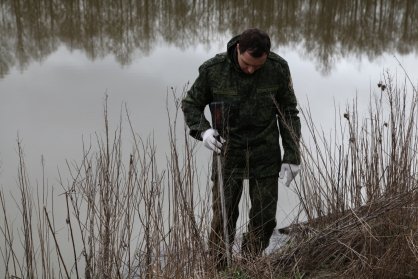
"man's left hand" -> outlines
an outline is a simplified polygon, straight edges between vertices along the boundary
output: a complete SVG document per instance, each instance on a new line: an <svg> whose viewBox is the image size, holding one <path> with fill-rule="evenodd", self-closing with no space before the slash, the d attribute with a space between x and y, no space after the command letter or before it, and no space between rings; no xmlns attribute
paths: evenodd
<svg viewBox="0 0 418 279"><path fill-rule="evenodd" d="M285 184L288 188L293 179L297 176L300 171L300 166L298 165L286 163L283 163L279 174L279 178L281 179L285 178Z"/></svg>

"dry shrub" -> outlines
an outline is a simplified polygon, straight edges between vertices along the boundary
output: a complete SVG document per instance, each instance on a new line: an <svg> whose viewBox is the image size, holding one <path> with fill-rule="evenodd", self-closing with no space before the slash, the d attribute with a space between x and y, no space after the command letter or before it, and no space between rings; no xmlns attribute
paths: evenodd
<svg viewBox="0 0 418 279"><path fill-rule="evenodd" d="M416 89L410 81L399 85L387 71L378 86L380 93L371 102L368 116L360 123L355 101L352 109L341 113L339 129L341 133L327 136L318 131L309 112L302 112L311 133L310 146L305 139L303 152L304 166L297 190L300 198L303 218L284 230L291 235L289 242L275 255L273 261L277 273L292 276L303 274L308 277L324 277L327 273L334 278L414 278L418 272L418 252L416 244L418 240L417 197L418 133L416 121L418 100Z"/></svg>
<svg viewBox="0 0 418 279"><path fill-rule="evenodd" d="M166 168L160 170L157 166L157 151L152 137L144 139L135 132L126 109L126 114L133 143L131 150L127 152L123 149L122 120L114 132L109 125L107 105L107 96L104 108L105 132L89 143L83 142L82 162L68 162L68 178L59 177L61 190L58 195L49 193L50 189L45 185L37 192L38 200L34 203L35 194L31 187L25 166L22 144L18 142L20 161L18 183L21 197L16 199L19 208L22 226L10 222L4 193L0 190L0 205L3 221L0 231L5 246L1 250L4 278L215 278L213 265L206 253L206 238L208 234L209 202L209 189L204 177L199 177L194 155L196 143L189 141L186 131L179 135L181 127L177 124L179 100L173 90L173 99L167 97L170 154L166 154ZM64 216L58 215L54 204L58 204ZM13 234L22 230L24 235Z"/></svg>
<svg viewBox="0 0 418 279"><path fill-rule="evenodd" d="M232 268L222 273L217 274L207 252L210 210L210 191L207 177L201 177L195 162L195 142L190 142L185 129L181 135L176 123L180 99L174 98L174 113L168 109L170 152L167 156L166 169L158 170L156 162L156 148L152 138L144 139L135 133L127 114L133 140L132 149L126 154L122 148L121 124L113 133L109 127L106 100L105 109L105 135L97 136L96 143L83 147L83 161L69 164L70 180L60 180L64 195L55 195L44 188L34 193L30 186L20 141L18 145L20 160L18 183L20 191L18 203L22 226L17 228L8 215L5 194L0 190L0 204L3 222L0 228L4 246L0 249L6 278L131 278L411 278L418 273L417 154L418 141L417 128L417 93L415 87L397 84L387 72L379 86L379 95L370 101L370 113L361 121L355 104L342 113L338 111L339 127L336 123L334 134L326 135L318 130L309 111L301 111L310 134L303 139L303 167L296 189L300 199L300 219L284 231L290 234L287 242L277 252L248 261L235 254ZM64 205L66 218L56 218L56 203ZM14 236L15 231L23 232Z"/></svg>

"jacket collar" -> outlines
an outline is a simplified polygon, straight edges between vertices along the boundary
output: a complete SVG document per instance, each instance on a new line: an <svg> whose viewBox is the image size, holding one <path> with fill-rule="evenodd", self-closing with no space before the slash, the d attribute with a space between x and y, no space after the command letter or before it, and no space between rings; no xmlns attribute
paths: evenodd
<svg viewBox="0 0 418 279"><path fill-rule="evenodd" d="M240 35L237 35L230 40L227 45L227 52L228 58L230 62L237 71L242 72L242 71L239 65L237 55L236 46L239 41Z"/></svg>

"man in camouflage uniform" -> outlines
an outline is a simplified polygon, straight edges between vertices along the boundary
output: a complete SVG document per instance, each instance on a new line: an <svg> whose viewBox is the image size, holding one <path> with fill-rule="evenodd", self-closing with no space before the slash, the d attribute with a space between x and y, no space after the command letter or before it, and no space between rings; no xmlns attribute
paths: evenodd
<svg viewBox="0 0 418 279"><path fill-rule="evenodd" d="M259 29L249 29L229 41L226 53L219 54L207 61L199 67L199 75L182 102L182 109L192 137L203 141L205 146L221 156L223 175L224 192L228 225L229 243L233 243L238 215L238 205L241 197L244 179L249 179L249 192L251 203L248 229L243 239L242 250L245 255L257 255L267 247L276 224L275 220L278 191L278 177L286 176L287 187L299 170L300 158L299 148L300 128L300 120L298 116L297 103L287 62L280 56L270 51L270 37ZM214 183L212 192L213 198L213 213L212 228L209 241L211 252L220 269L226 266L222 215L218 188L217 161L213 160L212 179ZM204 107L213 104L222 104L223 127L212 127L204 115ZM280 135L284 152L282 159L279 139ZM215 106L211 106L212 114Z"/></svg>

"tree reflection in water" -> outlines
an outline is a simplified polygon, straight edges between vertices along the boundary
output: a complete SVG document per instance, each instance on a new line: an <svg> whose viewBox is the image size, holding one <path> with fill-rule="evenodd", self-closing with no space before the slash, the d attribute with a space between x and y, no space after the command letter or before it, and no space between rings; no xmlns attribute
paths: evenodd
<svg viewBox="0 0 418 279"><path fill-rule="evenodd" d="M299 46L304 55L313 61L324 73L329 72L337 59L351 55L358 56L366 54L371 60L384 53L395 53L406 54L417 51L418 43L418 2L411 0L377 0L333 1L322 0L312 1L295 0L277 1L265 1L179 0L175 1L151 0L90 1L86 0L67 1L51 0L2 0L0 4L0 77L4 77L15 66L23 70L33 61L41 61L63 44L71 50L79 49L85 52L90 59L97 59L112 53L121 65L128 65L135 55L148 55L158 43L163 43L184 49L197 43L209 45L221 34L236 34L246 27L255 26L265 30L271 35L274 47Z"/></svg>

